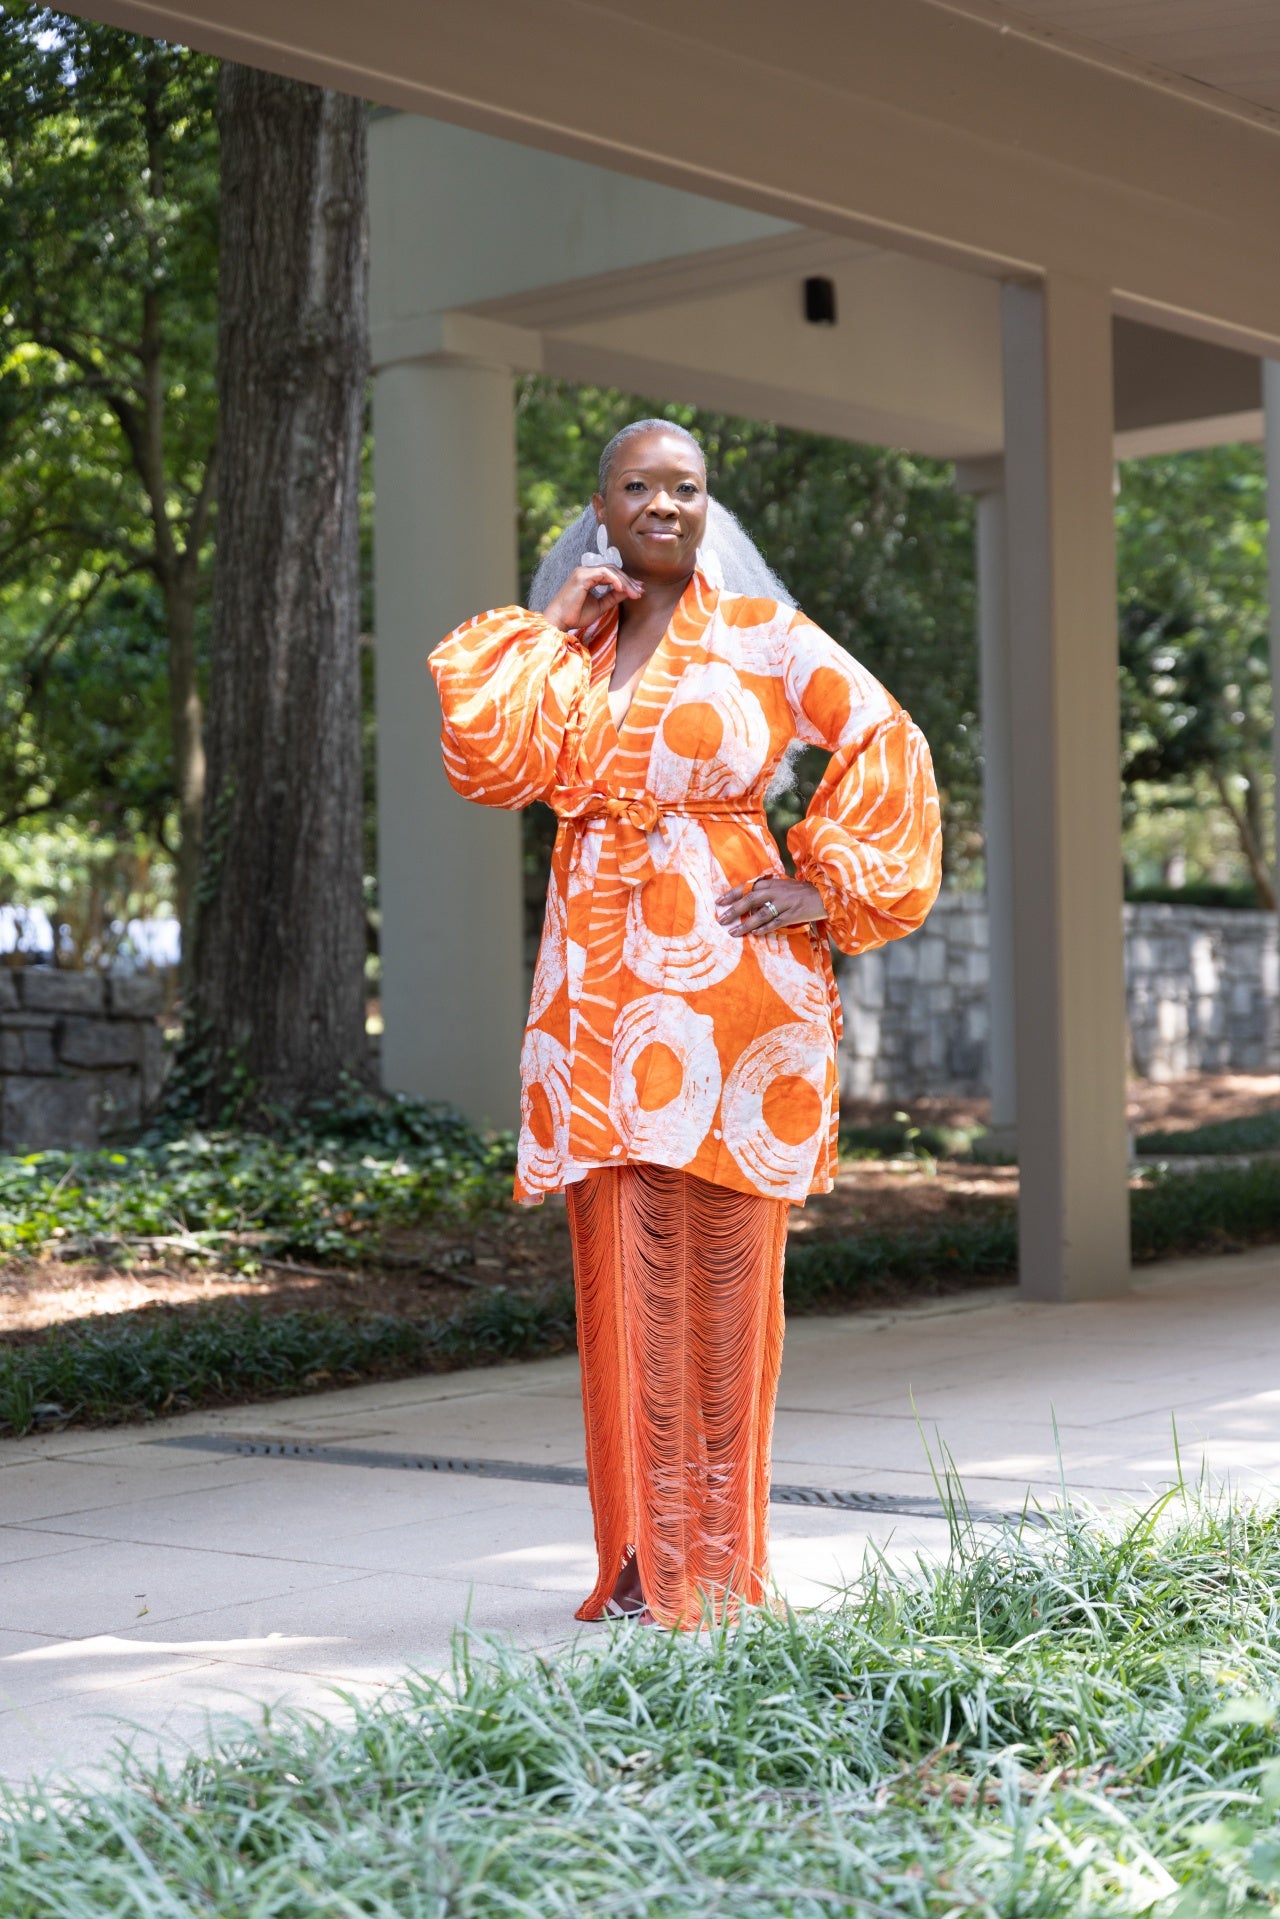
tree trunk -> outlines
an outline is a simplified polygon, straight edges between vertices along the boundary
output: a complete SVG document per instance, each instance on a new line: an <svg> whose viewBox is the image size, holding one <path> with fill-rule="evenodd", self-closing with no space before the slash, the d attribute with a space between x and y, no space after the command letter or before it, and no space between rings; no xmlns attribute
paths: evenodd
<svg viewBox="0 0 1280 1919"><path fill-rule="evenodd" d="M220 80L221 196L219 367L220 419L219 529L213 595L204 849L198 893L193 1018L187 1042L190 1079L210 1116L247 1101L291 1105L336 1091L344 1074L366 1074L361 834L358 487L367 364L365 109L357 100L228 63Z"/></svg>
<svg viewBox="0 0 1280 1919"><path fill-rule="evenodd" d="M1222 805L1232 820L1253 881L1259 908L1270 911L1276 909L1276 894L1271 872L1267 865L1263 848L1261 822L1255 796L1253 806L1249 807L1248 800L1255 792L1252 781L1244 805L1238 804L1231 795L1225 774L1215 767L1212 777Z"/></svg>
<svg viewBox="0 0 1280 1919"><path fill-rule="evenodd" d="M176 890L179 921L183 929L182 969L186 985L192 980L195 909L200 862L206 765L195 634L195 580L194 576L177 584L162 586L168 635L168 671L171 743L179 813L179 839L176 861Z"/></svg>

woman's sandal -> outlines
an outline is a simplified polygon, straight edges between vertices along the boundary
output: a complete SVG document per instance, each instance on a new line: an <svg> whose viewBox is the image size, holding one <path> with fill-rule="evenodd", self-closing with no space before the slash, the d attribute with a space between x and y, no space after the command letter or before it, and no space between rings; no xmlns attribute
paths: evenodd
<svg viewBox="0 0 1280 1919"><path fill-rule="evenodd" d="M629 1620L639 1624L656 1624L655 1620L639 1587L638 1577L632 1582L626 1575L636 1572L636 1556L634 1546L625 1551L613 1596L604 1602L602 1617L611 1620ZM625 1586L632 1588L620 1598L617 1593Z"/></svg>
<svg viewBox="0 0 1280 1919"><path fill-rule="evenodd" d="M655 1623L647 1604L642 1602L633 1606L627 1606L613 1598L604 1601L603 1617L612 1620L628 1620L643 1624Z"/></svg>

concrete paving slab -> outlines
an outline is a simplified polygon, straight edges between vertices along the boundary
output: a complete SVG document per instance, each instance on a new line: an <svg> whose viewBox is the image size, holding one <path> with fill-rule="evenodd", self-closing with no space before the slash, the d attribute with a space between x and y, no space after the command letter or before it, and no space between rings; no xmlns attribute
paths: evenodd
<svg viewBox="0 0 1280 1919"><path fill-rule="evenodd" d="M70 1774L87 1781L110 1776L113 1752L128 1746L143 1763L162 1757L174 1763L186 1752L220 1736L234 1737L260 1718L263 1708L318 1712L334 1722L350 1717L351 1706L341 1693L360 1695L361 1689L351 1681L340 1690L306 1675L295 1676L276 1670L235 1667L215 1661L186 1667L178 1684L167 1675L92 1694L70 1694L0 1714L0 1752L4 1776L16 1783Z"/></svg>
<svg viewBox="0 0 1280 1919"><path fill-rule="evenodd" d="M61 1459L12 1467L0 1473L0 1525L32 1525L110 1510L122 1501L194 1493L211 1486L234 1485L244 1476L243 1463L235 1457L179 1452L176 1457L185 1462L185 1471L173 1472L152 1460L167 1458L167 1449L149 1448L128 1460L98 1463Z"/></svg>
<svg viewBox="0 0 1280 1919"><path fill-rule="evenodd" d="M36 1563L35 1570L23 1563L0 1569L0 1618L10 1627L74 1637L124 1630L146 1613L155 1621L179 1619L208 1608L212 1600L249 1594L282 1598L295 1589L316 1587L353 1576L348 1571L229 1552L204 1552L119 1541L92 1541L79 1551Z"/></svg>
<svg viewBox="0 0 1280 1919"><path fill-rule="evenodd" d="M113 1508L31 1523L31 1531L132 1542L141 1546L178 1546L208 1552L323 1561L342 1542L381 1529L424 1522L426 1512L437 1516L435 1523L449 1524L493 1502L491 1488L498 1487L497 1504L511 1497L509 1485L474 1478L442 1475L425 1508L420 1474L362 1471L308 1461L266 1459L247 1461L255 1469L231 1484L139 1500L125 1499Z"/></svg>
<svg viewBox="0 0 1280 1919"><path fill-rule="evenodd" d="M913 1565L919 1557L936 1558L946 1554L949 1538L947 1523L939 1519L881 1514L815 1512L812 1508L775 1508L771 1517L771 1566L774 1582L793 1607L823 1606L858 1582L870 1557L899 1566Z"/></svg>
<svg viewBox="0 0 1280 1919"><path fill-rule="evenodd" d="M55 1557L61 1554L83 1549L85 1541L75 1538L66 1538L33 1529L0 1526L0 1567Z"/></svg>
<svg viewBox="0 0 1280 1919"><path fill-rule="evenodd" d="M408 1670L439 1671L448 1665L454 1633L464 1621L478 1635L496 1634L516 1644L547 1647L566 1644L586 1630L573 1620L574 1607L585 1591L571 1595L538 1588L396 1574L368 1575L313 1594L298 1591L277 1601L247 1601L191 1617L166 1642L171 1649L233 1669L251 1667L313 1677L318 1698L330 1683L388 1686ZM145 1637L145 1628L121 1637Z"/></svg>
<svg viewBox="0 0 1280 1919"><path fill-rule="evenodd" d="M217 1655L206 1653L194 1658L183 1646L164 1647L141 1643L135 1647L113 1635L98 1635L80 1639L45 1640L13 1651L0 1648L0 1714L31 1710L48 1702L86 1695L113 1694L164 1679L185 1678L194 1670L216 1663Z"/></svg>
<svg viewBox="0 0 1280 1919"><path fill-rule="evenodd" d="M36 1767L100 1764L120 1719L134 1723L145 1749L174 1752L205 1735L207 1715L269 1702L341 1714L334 1684L370 1697L410 1667L440 1667L459 1621L530 1644L562 1646L579 1630L571 1617L593 1574L591 1519L583 1488L319 1461L221 1455L153 1442L202 1435L260 1435L369 1452L435 1454L574 1466L584 1449L575 1360L560 1358L219 1410L112 1432L46 1435L0 1444L0 1773L17 1780ZM1070 1307L1034 1306L999 1288L893 1312L797 1321L788 1334L773 1458L778 1483L931 1500L937 1495L928 1460L955 1462L974 1505L1015 1512L1029 1495L1055 1503L1060 1480L1098 1504L1144 1502L1176 1476L1175 1423L1188 1478L1202 1467L1268 1499L1280 1488L1280 1250L1146 1271L1129 1298ZM777 1505L772 1512L774 1578L793 1604L813 1605L858 1576L868 1551L902 1564L947 1550L947 1525L936 1515Z"/></svg>

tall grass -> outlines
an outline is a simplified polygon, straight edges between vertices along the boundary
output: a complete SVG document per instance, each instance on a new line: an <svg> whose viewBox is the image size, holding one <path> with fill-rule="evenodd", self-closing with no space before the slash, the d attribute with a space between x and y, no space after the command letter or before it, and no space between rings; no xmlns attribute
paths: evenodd
<svg viewBox="0 0 1280 1919"><path fill-rule="evenodd" d="M834 1608L805 1616L764 1614L698 1637L624 1628L555 1658L459 1643L451 1676L417 1679L344 1725L276 1717L173 1769L122 1763L109 1791L11 1795L0 1814L0 1914L5 1919L401 1916L405 1919L828 1919L833 1914L1011 1918L1269 1912L1280 1877L1276 1703L1280 1690L1280 1527L1275 1514L1204 1500L1112 1528L1065 1510L1040 1529L979 1540L961 1527L948 1563L901 1575L880 1564Z"/></svg>

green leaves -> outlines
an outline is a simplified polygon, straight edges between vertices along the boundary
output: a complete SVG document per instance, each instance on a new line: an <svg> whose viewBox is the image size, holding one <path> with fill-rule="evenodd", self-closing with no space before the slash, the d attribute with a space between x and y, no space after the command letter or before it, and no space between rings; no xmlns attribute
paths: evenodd
<svg viewBox="0 0 1280 1919"><path fill-rule="evenodd" d="M19 1435L34 1427L62 1426L74 1418L108 1424L253 1395L303 1391L316 1385L433 1371L564 1350L573 1344L572 1295L566 1287L535 1300L496 1289L453 1315L422 1319L376 1314L353 1320L328 1311L268 1313L251 1304L119 1327L63 1329L36 1342L0 1350L0 1433Z"/></svg>
<svg viewBox="0 0 1280 1919"><path fill-rule="evenodd" d="M216 432L217 153L213 113L213 60L28 4L0 11L0 707L7 746L0 756L0 827L41 815L90 823L105 838L145 831L152 849L165 841L174 798L167 685L169 643L200 627L200 575L211 550L204 483Z"/></svg>
<svg viewBox="0 0 1280 1919"><path fill-rule="evenodd" d="M1250 446L1226 447L1124 464L1117 506L1123 756L1131 858L1144 884L1159 878L1159 862L1174 850L1185 855L1194 879L1225 858L1243 862L1265 904L1269 852L1263 793L1270 771L1271 692L1267 634L1266 499L1261 450Z"/></svg>
<svg viewBox="0 0 1280 1919"><path fill-rule="evenodd" d="M817 1613L761 1609L736 1626L690 1634L609 1628L541 1655L459 1636L450 1673L409 1675L399 1691L333 1720L273 1713L168 1766L119 1757L106 1783L11 1794L0 1815L0 1919L146 1919L232 1913L286 1919L362 1914L432 1919L831 1919L831 1914L936 1919L1215 1919L1274 1910L1280 1843L1256 1726L1218 1724L1224 1664L1244 1693L1271 1697L1280 1665L1276 1610L1280 1541L1274 1515L1211 1499L1185 1502L1156 1525L1063 1509L1042 1514L1042 1527L961 1539L947 1562L895 1568L873 1559L861 1581Z"/></svg>
<svg viewBox="0 0 1280 1919"><path fill-rule="evenodd" d="M485 1140L450 1110L406 1099L323 1105L301 1122L282 1116L278 1133L193 1133L115 1152L48 1152L0 1159L0 1253L35 1251L53 1242L83 1243L178 1238L193 1252L205 1248L252 1272L256 1257L293 1256L336 1263L374 1261L385 1230L424 1221L444 1212L467 1217L508 1194L513 1150L508 1136Z"/></svg>

